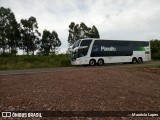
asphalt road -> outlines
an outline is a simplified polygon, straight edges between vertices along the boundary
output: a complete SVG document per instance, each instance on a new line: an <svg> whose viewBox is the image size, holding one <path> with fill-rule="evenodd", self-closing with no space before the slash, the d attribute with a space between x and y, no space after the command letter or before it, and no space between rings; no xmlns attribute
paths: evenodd
<svg viewBox="0 0 160 120"><path fill-rule="evenodd" d="M84 70L89 69L94 69L102 67L102 68L106 67L107 68L119 68L123 67L121 68L130 67L140 67L153 66L160 65L160 61L151 61L149 62L144 62L141 64L124 64L120 63L112 64L107 64L103 66L82 66L66 67L52 68L48 68L32 69L16 70L10 70L4 71L0 71L0 76L5 75L16 75L27 74L42 73L55 72L68 71L72 71L86 69Z"/></svg>

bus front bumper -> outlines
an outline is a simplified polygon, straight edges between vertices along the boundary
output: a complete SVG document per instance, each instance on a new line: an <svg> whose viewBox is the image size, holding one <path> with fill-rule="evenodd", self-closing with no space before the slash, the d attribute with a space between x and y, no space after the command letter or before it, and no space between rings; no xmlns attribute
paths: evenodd
<svg viewBox="0 0 160 120"><path fill-rule="evenodd" d="M71 61L71 64L74 65L81 65L80 61Z"/></svg>
<svg viewBox="0 0 160 120"><path fill-rule="evenodd" d="M71 63L73 65L86 65L87 63L88 62L81 59L75 59L77 60L72 60Z"/></svg>

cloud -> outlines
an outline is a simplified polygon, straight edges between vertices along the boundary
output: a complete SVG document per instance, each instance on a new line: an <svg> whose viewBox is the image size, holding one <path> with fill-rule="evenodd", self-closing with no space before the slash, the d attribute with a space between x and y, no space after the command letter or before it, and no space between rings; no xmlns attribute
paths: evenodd
<svg viewBox="0 0 160 120"><path fill-rule="evenodd" d="M22 19L27 19L31 16L36 17L39 25L39 29L41 32L45 29L52 31L52 30L56 30L62 42L61 52L65 52L68 47L67 41L68 35L68 28L69 24L73 21L76 23L84 22L88 27L94 25L98 28L101 38L106 39L117 39L140 40L148 40L157 38L160 39L160 22L159 24L160 18L160 0L80 0L82 1L76 0L46 0L42 1L38 0L1 0L1 5L5 7L9 7L14 13L18 22Z"/></svg>

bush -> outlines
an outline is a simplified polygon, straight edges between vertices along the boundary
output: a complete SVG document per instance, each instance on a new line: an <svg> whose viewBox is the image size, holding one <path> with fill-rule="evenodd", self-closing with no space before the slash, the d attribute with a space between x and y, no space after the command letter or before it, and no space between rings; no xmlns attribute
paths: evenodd
<svg viewBox="0 0 160 120"><path fill-rule="evenodd" d="M152 59L156 60L160 60L160 52L156 52L158 53L152 53Z"/></svg>
<svg viewBox="0 0 160 120"><path fill-rule="evenodd" d="M66 67L67 66L71 66L71 62L70 59L66 58L65 58L61 60L61 66Z"/></svg>
<svg viewBox="0 0 160 120"><path fill-rule="evenodd" d="M36 56L32 55L22 55L12 56L8 54L5 54L3 57L1 54L0 61L0 70L7 70L18 69L22 69L39 68L45 68L58 67L62 67L71 66L70 61L70 57L67 56L62 54L63 55L56 55L44 56L34 55Z"/></svg>
<svg viewBox="0 0 160 120"><path fill-rule="evenodd" d="M0 56L3 57L9 57L13 55L10 53L1 53Z"/></svg>
<svg viewBox="0 0 160 120"><path fill-rule="evenodd" d="M160 40L155 39L157 40L152 40L150 41L151 49L151 58L154 60L160 60Z"/></svg>

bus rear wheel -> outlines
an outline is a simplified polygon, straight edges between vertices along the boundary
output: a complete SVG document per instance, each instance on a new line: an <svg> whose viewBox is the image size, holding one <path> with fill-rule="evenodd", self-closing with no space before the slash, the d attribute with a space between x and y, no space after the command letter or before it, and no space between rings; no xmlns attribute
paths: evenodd
<svg viewBox="0 0 160 120"><path fill-rule="evenodd" d="M99 59L98 61L98 65L101 66L105 63L104 62L103 59Z"/></svg>
<svg viewBox="0 0 160 120"><path fill-rule="evenodd" d="M94 59L92 59L91 61L90 59L89 65L91 66L95 66L96 63Z"/></svg>
<svg viewBox="0 0 160 120"><path fill-rule="evenodd" d="M136 64L137 63L137 59L135 58L133 58L132 61L133 64Z"/></svg>
<svg viewBox="0 0 160 120"><path fill-rule="evenodd" d="M138 63L142 63L143 62L142 58L138 58Z"/></svg>

